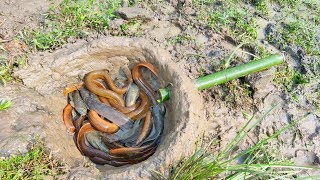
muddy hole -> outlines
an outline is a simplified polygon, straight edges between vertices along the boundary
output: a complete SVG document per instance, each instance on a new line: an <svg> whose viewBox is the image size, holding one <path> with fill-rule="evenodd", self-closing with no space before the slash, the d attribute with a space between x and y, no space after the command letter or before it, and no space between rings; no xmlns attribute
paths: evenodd
<svg viewBox="0 0 320 180"><path fill-rule="evenodd" d="M149 62L157 68L160 75L160 79L159 84L152 82L154 78L151 75L147 70L143 71L145 77L154 86L163 87L170 83L173 85L171 89L171 97L169 101L165 102L166 112L164 120L164 128L160 143L154 154L146 160L137 164L118 167L113 167L109 165L96 165L102 176L113 178L121 178L124 174L130 177L150 177L152 170L161 171L166 167L178 162L181 158L186 156L193 152L195 148L195 144L203 134L206 124L203 120L205 115L202 105L202 99L194 86L193 82L179 71L179 67L171 61L170 55L156 44L148 42L143 39L134 39L118 37L97 40L89 43L85 42L75 45L71 48L67 47L51 54L35 57L33 67L17 72L26 86L31 87L41 95L49 98L45 105L53 115L51 121L46 121L45 125L46 129L46 137L49 147L68 163L72 166L78 166L84 159L78 151L72 140L72 134L68 134L61 118L61 113L66 104L66 99L63 95L62 91L66 85L75 84L79 83L87 73L95 70L106 69L110 71L111 76L121 73L121 67L127 66L131 69L133 65L139 62ZM39 63L43 67L39 70Z"/></svg>
<svg viewBox="0 0 320 180"><path fill-rule="evenodd" d="M74 133L74 140L80 152L96 164L103 165L107 164L116 167L139 163L149 158L156 150L160 142L164 127L165 105L157 102L159 95L157 92L160 86L161 76L153 65L147 62L141 62L133 64L134 60L130 61L126 56L116 56L117 66L114 66L115 62L112 58L107 58L106 61L110 62L112 67L108 69L95 70L86 74L82 81L75 85L68 86L63 90L68 102L63 111L63 120L69 132ZM149 69L148 73L141 71Z"/></svg>

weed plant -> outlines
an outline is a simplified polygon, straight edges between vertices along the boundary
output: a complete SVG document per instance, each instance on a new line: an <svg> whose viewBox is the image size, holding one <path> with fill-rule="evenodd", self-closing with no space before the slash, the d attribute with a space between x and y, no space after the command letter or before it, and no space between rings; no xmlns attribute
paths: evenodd
<svg viewBox="0 0 320 180"><path fill-rule="evenodd" d="M182 161L179 166L173 167L168 179L172 180L181 179L232 179L279 179L292 178L296 177L295 175L303 170L313 169L317 169L316 167L296 166L291 162L285 159L276 157L272 155L272 148L268 148L269 143L282 133L296 126L303 118L292 122L275 132L275 133L264 139L260 140L253 145L242 151L237 151L237 147L241 144L250 131L254 129L271 111L278 106L274 106L257 119L253 116L238 133L226 147L216 154L209 153L208 149L212 143L204 147L203 145L198 149L195 152L192 156ZM157 178L164 179L165 176L158 173L156 173Z"/></svg>

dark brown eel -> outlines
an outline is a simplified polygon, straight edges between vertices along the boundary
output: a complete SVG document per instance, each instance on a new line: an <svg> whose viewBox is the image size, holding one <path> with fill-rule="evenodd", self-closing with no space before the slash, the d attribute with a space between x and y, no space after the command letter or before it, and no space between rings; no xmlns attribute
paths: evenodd
<svg viewBox="0 0 320 180"><path fill-rule="evenodd" d="M156 99L155 92L152 88L142 77L139 72L141 67L145 67L147 68L157 76L158 76L156 69L152 64L146 62L142 62L135 65L132 70L132 73L134 81L138 86L140 88L147 94L151 102L152 107L151 108L152 115L153 119L152 123L153 123L152 127L153 127L154 132L150 132L149 136L139 144L138 145L140 146L155 141L159 141L162 133L163 132L164 124L163 119L164 121L164 113L163 109L164 109L163 105L158 104Z"/></svg>
<svg viewBox="0 0 320 180"><path fill-rule="evenodd" d="M78 132L80 129L82 125L82 124L84 121L86 117L87 116L82 115L84 116L81 116L77 119L74 121L73 122L74 127L76 128L76 132Z"/></svg>
<svg viewBox="0 0 320 180"><path fill-rule="evenodd" d="M89 123L85 123L81 128L78 134L77 141L78 145L80 148L82 153L87 156L94 162L100 164L108 164L114 166L120 166L133 163L136 163L137 159L139 162L141 158L147 158L143 156L139 154L137 154L141 157L134 157L133 159L129 159L125 157L113 156L114 155L104 153L104 152L91 147L87 146L85 142L85 133L92 131L96 131L95 130ZM146 155L150 154L150 152L146 154Z"/></svg>

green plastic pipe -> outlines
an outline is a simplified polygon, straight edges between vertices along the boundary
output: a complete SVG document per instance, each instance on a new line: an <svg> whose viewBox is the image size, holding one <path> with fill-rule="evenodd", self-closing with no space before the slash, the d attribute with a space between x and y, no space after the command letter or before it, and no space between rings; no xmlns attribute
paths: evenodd
<svg viewBox="0 0 320 180"><path fill-rule="evenodd" d="M221 71L205 76L201 77L196 80L196 87L199 91L200 90L206 89L216 85L225 83L234 79L245 76L249 74L250 74L264 70L275 65L281 64L284 60L284 59L283 55L279 54L274 54L265 58L257 60L252 61L248 63L244 64Z"/></svg>

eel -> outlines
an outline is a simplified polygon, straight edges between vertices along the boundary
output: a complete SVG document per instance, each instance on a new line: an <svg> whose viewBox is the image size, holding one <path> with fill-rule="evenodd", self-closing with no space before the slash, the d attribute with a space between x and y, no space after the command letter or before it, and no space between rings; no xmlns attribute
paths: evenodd
<svg viewBox="0 0 320 180"><path fill-rule="evenodd" d="M91 125L97 129L97 130L108 134L112 134L118 131L119 129L119 128L116 124L112 123L109 122L101 118L96 111L92 110L90 110L88 114L89 121Z"/></svg>
<svg viewBox="0 0 320 180"><path fill-rule="evenodd" d="M81 83L80 83L76 85L70 85L65 87L63 92L64 96L67 96L69 93L74 91L82 87L83 83L82 81Z"/></svg>
<svg viewBox="0 0 320 180"><path fill-rule="evenodd" d="M78 90L74 90L76 91L71 92L72 101L74 106L73 106L76 111L80 114L82 115L86 115L87 113L87 108L85 103L82 99ZM70 104L72 105L71 102Z"/></svg>
<svg viewBox="0 0 320 180"><path fill-rule="evenodd" d="M77 142L79 149L81 149L82 154L88 157L89 157L89 159L96 163L101 164L108 164L114 166L120 166L128 164L130 164L128 158L124 157L114 156L110 154L105 153L102 151L91 147L86 145L86 143L85 134L89 132L95 131L95 129L88 123L87 123L83 125L79 132L77 136Z"/></svg>
<svg viewBox="0 0 320 180"><path fill-rule="evenodd" d="M141 132L136 142L136 145L140 144L149 134L152 128L151 115L151 111L148 111L144 120L143 126L141 130Z"/></svg>
<svg viewBox="0 0 320 180"><path fill-rule="evenodd" d="M125 100L125 104L127 107L130 106L134 105L139 96L139 89L137 85L133 83L132 82L127 92L126 93Z"/></svg>
<svg viewBox="0 0 320 180"><path fill-rule="evenodd" d="M96 71L92 71L85 75L84 80L84 82L88 90L92 92L97 95L108 98L116 100L121 106L125 106L124 101L120 95L124 94L128 89L129 85L131 84L132 80L131 74L126 78L128 78L127 82L128 84L126 87L122 88L117 88L112 79L109 75L107 70L94 70ZM93 81L99 79L103 79L107 84L111 90L106 89L98 87L95 83L96 82Z"/></svg>
<svg viewBox="0 0 320 180"><path fill-rule="evenodd" d="M85 136L90 145L97 149L99 149L104 152L107 153L109 152L109 150L102 140L101 136L99 135L98 131L91 131L93 132L89 132L85 134Z"/></svg>
<svg viewBox="0 0 320 180"><path fill-rule="evenodd" d="M158 73L155 67L151 64L146 62L142 62L135 65L132 70L132 73L134 81L138 86L140 88L146 93L150 100L152 105L151 110L153 119L152 124L153 128L156 132L152 132L152 129L148 137L140 143L137 145L141 145L151 142L149 141L154 141L159 139L160 138L164 128L164 112L163 110L164 108L162 104L158 104L156 98L155 92L152 88L143 78L140 74L140 69L141 67L145 67L147 68L158 77Z"/></svg>
<svg viewBox="0 0 320 180"><path fill-rule="evenodd" d="M68 103L64 109L63 112L63 119L64 123L67 128L68 131L72 133L74 133L76 128L75 127L72 122L72 109L73 109L70 103Z"/></svg>
<svg viewBox="0 0 320 180"><path fill-rule="evenodd" d="M112 155L119 157L134 158L141 156L146 153L150 151L152 149L158 146L158 141L154 141L153 143L139 147L126 147L114 149L110 149L109 153Z"/></svg>
<svg viewBox="0 0 320 180"><path fill-rule="evenodd" d="M150 108L150 101L146 93L142 91L139 91L139 97L141 98L141 102L139 107L133 111L129 113L128 113L125 115L134 121L138 119L140 119L144 117L149 110Z"/></svg>
<svg viewBox="0 0 320 180"><path fill-rule="evenodd" d="M119 112L121 112L125 114L131 112L136 109L139 105L139 103L136 103L130 106L122 106L117 103L118 102L113 99L109 99L109 101L107 98L100 96L99 95L99 99L100 101L105 103L106 104L116 108ZM106 89L106 87L100 82L95 80L94 82L97 86L101 88Z"/></svg>
<svg viewBox="0 0 320 180"><path fill-rule="evenodd" d="M81 115L83 116L79 116L79 118L78 118L74 121L73 122L74 127L75 127L77 133L79 131L86 117L85 115Z"/></svg>
<svg viewBox="0 0 320 180"><path fill-rule="evenodd" d="M156 97L155 92L149 83L140 75L141 73L140 68L143 67L148 68L146 69L150 70L157 78L158 76L159 78L157 69L150 63L146 62L140 62L142 63L135 64L132 70L132 74L134 82L138 85L138 87L143 89L146 93L151 93L150 95L154 97ZM148 96L150 97L149 94Z"/></svg>
<svg viewBox="0 0 320 180"><path fill-rule="evenodd" d="M133 124L133 121L129 118L113 108L101 102L96 95L86 89L86 88L83 87L79 89L81 96L86 104L89 110L93 110L97 112L100 115L117 125L121 129L125 131L127 131L132 128Z"/></svg>

